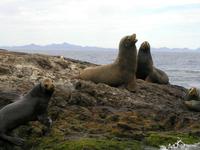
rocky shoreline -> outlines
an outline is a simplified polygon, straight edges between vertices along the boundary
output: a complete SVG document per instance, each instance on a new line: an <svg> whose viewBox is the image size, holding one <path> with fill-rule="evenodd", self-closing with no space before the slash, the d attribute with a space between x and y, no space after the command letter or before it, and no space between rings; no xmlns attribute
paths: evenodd
<svg viewBox="0 0 200 150"><path fill-rule="evenodd" d="M200 112L189 111L183 104L186 88L174 85L161 85L145 82L141 80L137 80L138 87L135 93L130 92L123 87L114 88L104 84L96 84L86 81L71 78L79 73L79 71L89 66L95 66L95 64L56 56L50 56L38 54L31 54L11 52L4 50L0 50L0 108L11 102L31 89L34 84L38 82L41 78L48 77L52 78L55 82L56 86L56 90L51 100L49 108L49 114L53 120L53 126L51 131L48 135L44 135L45 128L37 122L32 122L15 130L15 133L28 140L22 148L18 147L14 147L8 143L0 140L1 149L18 149L16 150L26 149L105 149L109 146L111 150L118 149L144 149L144 145L156 147L163 144L166 145L171 142L175 142L180 138L186 143L195 143L200 141Z"/></svg>

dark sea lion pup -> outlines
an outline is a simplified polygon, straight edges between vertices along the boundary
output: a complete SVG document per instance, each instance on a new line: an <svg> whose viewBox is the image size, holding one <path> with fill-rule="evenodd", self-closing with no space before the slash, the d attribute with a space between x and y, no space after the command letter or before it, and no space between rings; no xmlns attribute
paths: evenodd
<svg viewBox="0 0 200 150"><path fill-rule="evenodd" d="M166 73L163 71L153 66L153 61L150 50L150 44L146 41L142 43L139 49L137 61L137 68L136 77L139 79L145 80L149 82L161 84L167 84L169 83L169 79Z"/></svg>
<svg viewBox="0 0 200 150"><path fill-rule="evenodd" d="M189 89L186 94L184 103L187 108L194 111L200 111L200 97L199 90L197 88L193 87Z"/></svg>
<svg viewBox="0 0 200 150"><path fill-rule="evenodd" d="M29 121L33 121L37 120L48 127L50 127L52 122L50 118L47 115L47 109L49 101L54 91L54 85L51 79L44 79L44 80L35 86L35 87L19 100L4 107L0 110L0 139L2 139L12 143L16 145L21 145L25 142L24 141L23 139L17 137L13 137L7 134L9 132L21 125L25 124Z"/></svg>
<svg viewBox="0 0 200 150"><path fill-rule="evenodd" d="M97 83L103 83L107 84L111 86L116 86L125 85L128 90L131 91L135 91L136 83L136 78L135 76L137 64L136 56L137 58L137 52L135 44L137 42L136 35L137 34L133 34L133 35L126 36L122 38L119 44L119 51L117 59L111 64L94 67L87 68L81 72L79 76L75 78L77 78L85 80L89 80L94 82Z"/></svg>

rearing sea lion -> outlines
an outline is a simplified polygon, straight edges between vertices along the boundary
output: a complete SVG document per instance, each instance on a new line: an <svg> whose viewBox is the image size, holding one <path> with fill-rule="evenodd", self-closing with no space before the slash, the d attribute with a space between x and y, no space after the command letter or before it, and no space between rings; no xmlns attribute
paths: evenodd
<svg viewBox="0 0 200 150"><path fill-rule="evenodd" d="M149 82L161 84L167 84L169 83L169 79L166 73L163 71L153 66L153 61L150 50L150 44L146 41L142 43L139 49L137 61L137 69L136 76L138 79L142 79L147 81Z"/></svg>
<svg viewBox="0 0 200 150"><path fill-rule="evenodd" d="M122 38L119 44L119 51L117 59L111 64L94 67L87 68L81 72L79 76L75 78L77 78L85 80L89 80L94 82L97 83L103 83L107 84L111 86L116 86L125 85L128 90L130 91L134 91L136 86L136 78L135 76L137 64L136 56L137 58L137 49L135 43L137 42L136 35L137 34L133 34L133 35L126 36Z"/></svg>
<svg viewBox="0 0 200 150"><path fill-rule="evenodd" d="M49 101L54 91L54 85L51 79L46 79L41 82L41 83L37 84L34 88L19 100L13 103L7 105L0 110L0 139L2 139L12 143L16 145L22 145L24 141L23 139L17 137L13 137L7 134L10 130L11 131L19 126L24 124L28 122L29 121L33 121L37 120L49 127L51 126L51 120L47 115L47 109Z"/></svg>

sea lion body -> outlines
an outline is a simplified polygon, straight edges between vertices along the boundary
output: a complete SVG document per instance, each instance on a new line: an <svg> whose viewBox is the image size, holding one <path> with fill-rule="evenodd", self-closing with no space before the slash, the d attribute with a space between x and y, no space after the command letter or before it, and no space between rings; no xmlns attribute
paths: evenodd
<svg viewBox="0 0 200 150"><path fill-rule="evenodd" d="M94 67L90 67L83 70L77 78L81 79L86 80L92 81L96 83L103 83L107 84L111 86L119 86L124 84L128 90L133 91L135 90L136 84L136 78L135 76L137 64L137 50L135 44L137 41L136 36L134 33L133 35L127 36L121 39L119 46L119 51L118 56L114 63L111 64Z"/></svg>
<svg viewBox="0 0 200 150"><path fill-rule="evenodd" d="M150 47L150 46L148 42L143 42L140 47L139 49L137 63L137 68L136 77L139 79L145 80L150 73L153 72L153 62L152 57L150 52L151 51L147 49Z"/></svg>
<svg viewBox="0 0 200 150"><path fill-rule="evenodd" d="M169 83L169 79L166 73L163 71L153 66L153 61L150 50L150 44L146 41L142 43L139 49L137 63L137 68L136 77L139 79L141 79L149 82L161 84L167 84Z"/></svg>
<svg viewBox="0 0 200 150"><path fill-rule="evenodd" d="M8 141L16 145L22 145L24 140L19 138L13 137L7 135L7 132L11 131L19 126L31 121L39 120L39 121L47 126L50 126L51 121L48 117L47 115L47 111L48 103L52 95L54 90L54 86L51 80L49 79L45 79L42 83L38 84L27 94L20 99L13 103L7 105L0 110L0 138Z"/></svg>
<svg viewBox="0 0 200 150"><path fill-rule="evenodd" d="M24 124L28 121L34 120L32 112L34 112L34 108L36 107L36 103L32 103L24 102L24 99L16 102L11 105L8 105L1 109L0 112L0 123L1 121L0 128L0 132L3 132L11 130L22 124Z"/></svg>
<svg viewBox="0 0 200 150"><path fill-rule="evenodd" d="M200 101L195 100L192 100L188 101L184 101L185 106L190 110L194 111L198 111L199 113L200 109Z"/></svg>
<svg viewBox="0 0 200 150"><path fill-rule="evenodd" d="M167 84L169 83L169 80L167 74L163 71L154 67L153 66L153 71L146 77L145 81L152 82L152 83Z"/></svg>

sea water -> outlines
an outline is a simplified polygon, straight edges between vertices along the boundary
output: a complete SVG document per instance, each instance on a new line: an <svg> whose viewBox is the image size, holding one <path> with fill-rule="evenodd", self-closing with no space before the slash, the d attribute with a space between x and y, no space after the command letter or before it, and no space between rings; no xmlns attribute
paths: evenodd
<svg viewBox="0 0 200 150"><path fill-rule="evenodd" d="M169 51L171 52L152 52L153 61L155 66L165 71L168 75L170 79L170 83L173 84L183 86L187 88L192 87L196 87L200 88L200 52L193 52L195 51L189 52L175 52ZM98 64L107 64L113 62L117 56L117 51L68 51L63 53L64 56L80 60L82 60Z"/></svg>
<svg viewBox="0 0 200 150"><path fill-rule="evenodd" d="M160 150L200 150L200 143L194 144L188 145L190 144L186 144L180 140L177 141L177 142L173 144L169 144L168 146L162 146L161 145Z"/></svg>
<svg viewBox="0 0 200 150"><path fill-rule="evenodd" d="M200 88L200 51L188 51L180 52L168 51L170 52L164 51L153 51L152 54L153 59L154 63L154 66L163 70L168 74L170 81L171 84L179 85L187 88L192 87L196 87ZM79 60L91 62L97 64L107 64L113 62L117 56L118 51L116 50L105 50L101 51L93 50L95 51L89 50L91 51L83 50L85 51L71 50L58 50L60 51L48 50L44 51L44 50L40 51L30 50L19 50L23 52L37 53L41 53L51 55L55 55L59 56L61 55L68 58L71 58Z"/></svg>

